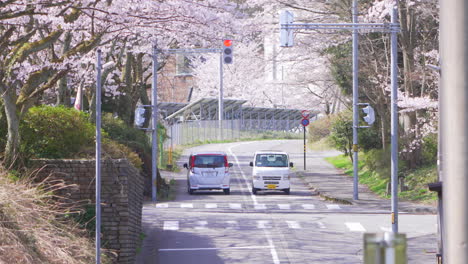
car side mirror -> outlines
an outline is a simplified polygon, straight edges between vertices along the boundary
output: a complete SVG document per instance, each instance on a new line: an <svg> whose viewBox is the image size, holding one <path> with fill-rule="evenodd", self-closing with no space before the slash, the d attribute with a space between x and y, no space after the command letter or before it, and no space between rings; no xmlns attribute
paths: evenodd
<svg viewBox="0 0 468 264"><path fill-rule="evenodd" d="M228 165L229 167L233 167L233 163L229 163Z"/></svg>
<svg viewBox="0 0 468 264"><path fill-rule="evenodd" d="M253 167L253 162L251 162L250 161L249 166Z"/></svg>
<svg viewBox="0 0 468 264"><path fill-rule="evenodd" d="M290 162L289 165L290 167L294 167L293 162Z"/></svg>
<svg viewBox="0 0 468 264"><path fill-rule="evenodd" d="M184 168L188 169L188 165L189 164L185 163L183 165Z"/></svg>

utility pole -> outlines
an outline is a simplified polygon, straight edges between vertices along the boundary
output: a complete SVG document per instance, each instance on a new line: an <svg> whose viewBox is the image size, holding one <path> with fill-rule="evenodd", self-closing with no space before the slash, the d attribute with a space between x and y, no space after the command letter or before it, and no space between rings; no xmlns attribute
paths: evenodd
<svg viewBox="0 0 468 264"><path fill-rule="evenodd" d="M468 48L466 44L468 40L468 3L463 0L442 0L440 4L440 29L441 63L443 71L441 85L442 103L440 111L441 119L443 119L441 131L442 135L443 175L443 212L445 220L444 227L444 242L443 259L444 263L457 264L463 264L468 263L468 252L466 244L468 240L468 124Z"/></svg>
<svg viewBox="0 0 468 264"><path fill-rule="evenodd" d="M358 105L359 101L358 80L359 62L358 55L359 57L358 48L358 29L357 22L358 24L357 13L357 0L353 0L352 7L352 21L354 25L353 29L352 40L352 50L353 48L352 57L353 79L353 138L353 199L358 201L358 138L359 116L359 107Z"/></svg>
<svg viewBox="0 0 468 264"><path fill-rule="evenodd" d="M97 50L97 59L96 68L97 72L96 77L96 133L95 172L96 176L95 183L95 211L96 215L95 236L95 263L100 264L100 253L101 241L100 237L101 233L101 72L102 68L101 55L101 50Z"/></svg>
<svg viewBox="0 0 468 264"><path fill-rule="evenodd" d="M158 66L157 55L157 42L155 41L153 46L152 59L153 59L152 66L152 125L152 201L155 202L157 201L157 155L158 151L157 130L157 113L158 115L157 106L157 70Z"/></svg>
<svg viewBox="0 0 468 264"><path fill-rule="evenodd" d="M220 83L219 90L218 109L218 115L219 139L223 141L223 115L224 111L223 98L223 55L224 54L220 53L220 57L219 74L220 79L219 82Z"/></svg>

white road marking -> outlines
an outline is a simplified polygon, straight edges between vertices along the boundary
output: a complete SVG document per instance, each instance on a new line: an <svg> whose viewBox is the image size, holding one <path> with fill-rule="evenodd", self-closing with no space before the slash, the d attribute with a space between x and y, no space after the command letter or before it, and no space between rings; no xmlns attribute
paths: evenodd
<svg viewBox="0 0 468 264"><path fill-rule="evenodd" d="M166 203L162 204L156 204L156 208L168 208L168 204Z"/></svg>
<svg viewBox="0 0 468 264"><path fill-rule="evenodd" d="M179 251L198 251L217 250L222 250L241 249L267 249L272 247L270 246L246 246L244 247L235 247L217 248L187 248L169 249L159 249L160 252Z"/></svg>
<svg viewBox="0 0 468 264"><path fill-rule="evenodd" d="M264 229L264 232L268 242L270 249L270 253L271 253L274 264L280 264L280 261L275 247L272 239L271 238L270 234L268 233L266 229Z"/></svg>
<svg viewBox="0 0 468 264"><path fill-rule="evenodd" d="M163 230L178 230L179 228L179 221L164 221Z"/></svg>
<svg viewBox="0 0 468 264"><path fill-rule="evenodd" d="M270 228L271 228L270 223L272 222L265 220L258 220L257 223L257 228L261 229Z"/></svg>
<svg viewBox="0 0 468 264"><path fill-rule="evenodd" d="M302 207L307 210L311 210L315 209L315 205L313 204L302 204Z"/></svg>
<svg viewBox="0 0 468 264"><path fill-rule="evenodd" d="M381 230L385 232L392 232L392 229L387 227L380 227Z"/></svg>
<svg viewBox="0 0 468 264"><path fill-rule="evenodd" d="M296 221L286 221L287 225L288 223L289 228L294 229L299 229L301 228L300 224Z"/></svg>
<svg viewBox="0 0 468 264"><path fill-rule="evenodd" d="M328 209L334 210L341 209L341 207L339 205L335 204L328 204L326 205Z"/></svg>
<svg viewBox="0 0 468 264"><path fill-rule="evenodd" d="M227 221L226 222L228 225L229 226L225 229L239 229L239 225L237 221Z"/></svg>
<svg viewBox="0 0 468 264"><path fill-rule="evenodd" d="M242 204L236 203L230 203L229 206L231 209L242 209Z"/></svg>
<svg viewBox="0 0 468 264"><path fill-rule="evenodd" d="M354 222L346 222L345 224L350 231L355 232L365 232L366 230L360 223Z"/></svg>
<svg viewBox="0 0 468 264"><path fill-rule="evenodd" d="M287 210L291 209L290 204L278 204L279 209L283 210Z"/></svg>
<svg viewBox="0 0 468 264"><path fill-rule="evenodd" d="M208 222L206 221L197 221L197 225L199 225L195 227L195 229L200 230L207 229Z"/></svg>
<svg viewBox="0 0 468 264"><path fill-rule="evenodd" d="M266 210L266 205L264 204L254 204L254 209L257 210Z"/></svg>
<svg viewBox="0 0 468 264"><path fill-rule="evenodd" d="M317 225L320 227L318 228L325 229L326 228L325 224L319 221L318 220Z"/></svg>
<svg viewBox="0 0 468 264"><path fill-rule="evenodd" d="M240 166L239 160L238 159L236 155L232 152L232 147L234 146L232 146L228 148L228 150L231 156L233 156L236 162L236 164L246 184L248 189L247 191L250 192L250 196L254 203L255 204L257 204L257 200L255 196L252 192L252 187L250 183L250 181L248 181L246 176L245 175L245 174ZM237 144L236 146L244 144L247 144L245 143L239 143L241 144ZM241 183L241 188L244 188L242 184Z"/></svg>
<svg viewBox="0 0 468 264"><path fill-rule="evenodd" d="M205 203L205 208L209 209L213 209L217 208L217 204L213 203L207 203L206 205Z"/></svg>
<svg viewBox="0 0 468 264"><path fill-rule="evenodd" d="M179 205L181 206L179 207L184 208L193 208L193 204L189 203L183 203Z"/></svg>

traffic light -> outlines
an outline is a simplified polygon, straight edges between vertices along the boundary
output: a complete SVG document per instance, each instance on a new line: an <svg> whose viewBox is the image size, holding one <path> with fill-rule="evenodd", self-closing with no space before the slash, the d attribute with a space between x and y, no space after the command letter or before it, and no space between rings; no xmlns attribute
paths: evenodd
<svg viewBox="0 0 468 264"><path fill-rule="evenodd" d="M142 127L145 121L145 116L144 118L145 110L143 107L140 106L135 109L135 115L134 122L137 127Z"/></svg>
<svg viewBox="0 0 468 264"><path fill-rule="evenodd" d="M363 112L367 115L364 116L364 121L371 125L373 124L375 120L375 116L374 109L369 105L365 106L367 107L362 108Z"/></svg>
<svg viewBox="0 0 468 264"><path fill-rule="evenodd" d="M232 64L233 60L233 41L228 39L224 39L226 40L223 40L223 62L226 64Z"/></svg>

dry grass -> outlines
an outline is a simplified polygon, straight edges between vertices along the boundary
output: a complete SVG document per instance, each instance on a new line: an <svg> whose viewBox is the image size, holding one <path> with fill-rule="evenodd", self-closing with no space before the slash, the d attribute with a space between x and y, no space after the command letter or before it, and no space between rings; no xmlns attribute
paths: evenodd
<svg viewBox="0 0 468 264"><path fill-rule="evenodd" d="M63 184L57 182L52 185L40 184L36 185L24 180L13 182L6 177L6 172L0 168L0 263L46 263L57 264L94 263L94 244L85 232L78 228L76 223L64 220L66 214L73 210L74 205L60 203L58 198L53 196L52 191L59 188L64 188Z"/></svg>

